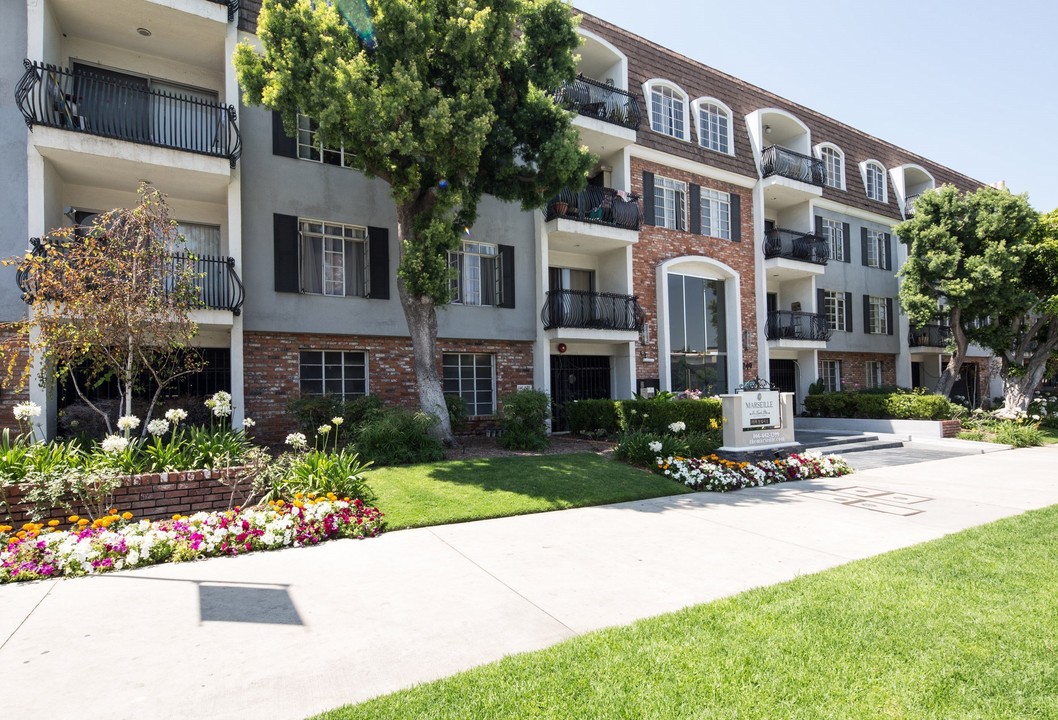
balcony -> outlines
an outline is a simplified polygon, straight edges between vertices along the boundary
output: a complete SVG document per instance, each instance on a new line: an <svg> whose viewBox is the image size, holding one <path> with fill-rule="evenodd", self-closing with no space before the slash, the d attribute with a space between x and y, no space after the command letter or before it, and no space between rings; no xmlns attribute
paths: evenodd
<svg viewBox="0 0 1058 720"><path fill-rule="evenodd" d="M930 348L943 349L947 347L951 341L952 333L950 326L938 324L930 324L917 328L913 328L909 331L908 340L909 346L915 348Z"/></svg>
<svg viewBox="0 0 1058 720"><path fill-rule="evenodd" d="M228 16L229 22L234 21L238 16L240 8L240 0L207 0L210 2L227 7L228 11Z"/></svg>
<svg viewBox="0 0 1058 720"><path fill-rule="evenodd" d="M608 188L589 186L580 192L560 191L544 208L545 220L548 224L551 249L573 252L603 252L636 243L642 223L640 199L637 195ZM587 241L589 249L583 246Z"/></svg>
<svg viewBox="0 0 1058 720"><path fill-rule="evenodd" d="M776 228L766 231L763 245L764 255L766 259L780 258L810 263L825 266L829 259L829 245L826 240L814 234Z"/></svg>
<svg viewBox="0 0 1058 720"><path fill-rule="evenodd" d="M780 176L788 179L795 180L821 188L826 183L826 169L822 160L798 153L777 145L772 145L762 150L762 177Z"/></svg>
<svg viewBox="0 0 1058 720"><path fill-rule="evenodd" d="M577 79L562 86L555 94L556 102L562 106L580 115L633 130L638 130L641 120L641 110L638 102L638 98L627 92L616 88L611 84L603 83L579 75Z"/></svg>
<svg viewBox="0 0 1058 720"><path fill-rule="evenodd" d="M644 315L636 296L620 294L571 290L552 290L547 293L547 297L541 313L541 319L546 330L565 328L627 332L638 333L644 321Z"/></svg>
<svg viewBox="0 0 1058 720"><path fill-rule="evenodd" d="M234 105L225 106L217 102L138 87L87 72L74 72L59 67L25 60L25 72L15 89L15 99L28 127L41 126L214 157L227 159L233 169L241 153L241 142Z"/></svg>
<svg viewBox="0 0 1058 720"><path fill-rule="evenodd" d="M831 335L831 330L824 315L815 313L791 311L772 311L767 314L766 335L768 341L792 341L825 342L829 340Z"/></svg>
<svg viewBox="0 0 1058 720"><path fill-rule="evenodd" d="M922 193L916 193L906 197L904 200L904 211L905 217L909 218L914 215L914 209L913 204L916 199L922 195Z"/></svg>

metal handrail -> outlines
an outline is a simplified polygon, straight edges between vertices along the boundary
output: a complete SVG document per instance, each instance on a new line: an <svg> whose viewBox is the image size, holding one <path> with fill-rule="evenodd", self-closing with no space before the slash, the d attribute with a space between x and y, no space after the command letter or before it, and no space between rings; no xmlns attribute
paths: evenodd
<svg viewBox="0 0 1058 720"><path fill-rule="evenodd" d="M825 315L816 313L793 311L772 311L767 314L766 331L767 340L793 340L828 341L831 336L831 331Z"/></svg>
<svg viewBox="0 0 1058 720"><path fill-rule="evenodd" d="M241 153L241 140L234 106L155 90L147 90L87 72L78 72L26 59L24 63L26 70L16 87L15 99L28 127L39 125L228 159L233 169Z"/></svg>
<svg viewBox="0 0 1058 720"><path fill-rule="evenodd" d="M924 193L917 193L908 196L905 198L904 203L905 216L909 217L913 215L914 211L913 204L916 199L920 197Z"/></svg>
<svg viewBox="0 0 1058 720"><path fill-rule="evenodd" d="M557 103L566 108L588 117L593 117L617 125L635 130L640 126L642 114L637 96L616 87L579 75L575 80L565 83L555 92L555 99Z"/></svg>
<svg viewBox="0 0 1058 720"><path fill-rule="evenodd" d="M631 193L621 193L615 189L589 186L579 193L563 189L545 206L545 221L563 218L639 231L642 223L641 210L638 195Z"/></svg>
<svg viewBox="0 0 1058 720"><path fill-rule="evenodd" d="M234 20L238 15L240 8L240 0L207 0L210 2L221 5L227 6L228 10L228 18L229 22Z"/></svg>
<svg viewBox="0 0 1058 720"><path fill-rule="evenodd" d="M910 328L908 336L908 342L910 347L935 347L942 348L947 347L951 340L952 336L952 331L950 326L937 324L929 324L918 328Z"/></svg>
<svg viewBox="0 0 1058 720"><path fill-rule="evenodd" d="M562 328L579 328L630 331L639 331L645 320L645 316L636 296L622 294L571 290L552 290L547 293L546 300L541 312L541 319L545 329Z"/></svg>
<svg viewBox="0 0 1058 720"><path fill-rule="evenodd" d="M825 164L822 160L790 150L778 145L772 145L762 150L762 177L777 175L796 180L821 187L825 185L827 176Z"/></svg>
<svg viewBox="0 0 1058 720"><path fill-rule="evenodd" d="M806 233L780 228L774 228L766 231L763 243L763 250L765 258L784 258L802 261L820 265L826 265L830 257L829 243L824 239L812 233Z"/></svg>

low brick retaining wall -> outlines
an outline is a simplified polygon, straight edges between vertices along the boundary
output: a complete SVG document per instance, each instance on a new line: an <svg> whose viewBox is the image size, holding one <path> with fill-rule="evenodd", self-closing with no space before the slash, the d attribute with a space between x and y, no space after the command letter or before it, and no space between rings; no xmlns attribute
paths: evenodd
<svg viewBox="0 0 1058 720"><path fill-rule="evenodd" d="M120 512L128 511L133 513L136 519L158 519L205 510L223 510L244 503L251 492L252 480L250 468L241 466L216 470L194 470L164 473L152 473L129 476L113 494L113 506ZM16 487L8 490L8 502L13 511L12 524L17 527L31 519L29 509L19 505L21 494ZM65 525L65 519L69 513L63 509L53 509L44 519L60 519ZM83 507L77 507L75 513L87 516ZM0 518L0 523L7 522Z"/></svg>

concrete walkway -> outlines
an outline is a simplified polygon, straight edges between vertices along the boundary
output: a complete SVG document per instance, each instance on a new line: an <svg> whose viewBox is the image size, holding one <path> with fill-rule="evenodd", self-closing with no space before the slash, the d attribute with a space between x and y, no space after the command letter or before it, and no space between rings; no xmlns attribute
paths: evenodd
<svg viewBox="0 0 1058 720"><path fill-rule="evenodd" d="M59 718L297 718L449 674L519 652L542 648L584 632L674 610L939 537L955 531L1058 502L1058 446L976 455L863 471L836 480L792 483L722 495L709 493L391 533L374 540L333 542L316 547L166 566L89 578L0 587L0 674L5 718L44 711Z"/></svg>

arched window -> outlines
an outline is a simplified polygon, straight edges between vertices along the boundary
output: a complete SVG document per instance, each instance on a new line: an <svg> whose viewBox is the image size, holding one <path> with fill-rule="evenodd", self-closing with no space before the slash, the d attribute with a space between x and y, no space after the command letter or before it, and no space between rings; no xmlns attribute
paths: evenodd
<svg viewBox="0 0 1058 720"><path fill-rule="evenodd" d="M652 130L683 140L689 139L688 119L686 110L687 104L687 95L675 85L661 80L651 80L644 84L644 94L647 99L648 111Z"/></svg>
<svg viewBox="0 0 1058 720"><path fill-rule="evenodd" d="M838 147L831 144L822 144L818 146L818 155L823 162L826 172L826 186L841 190L845 190L845 165L844 154Z"/></svg>
<svg viewBox="0 0 1058 720"><path fill-rule="evenodd" d="M730 109L724 104L713 98L701 98L693 102L700 146L727 154L734 154L734 147L732 135L732 114Z"/></svg>
<svg viewBox="0 0 1058 720"><path fill-rule="evenodd" d="M887 202L887 185L884 167L879 163L872 160L867 160L863 165L864 182L866 189L866 196L870 199L879 201L885 203Z"/></svg>

